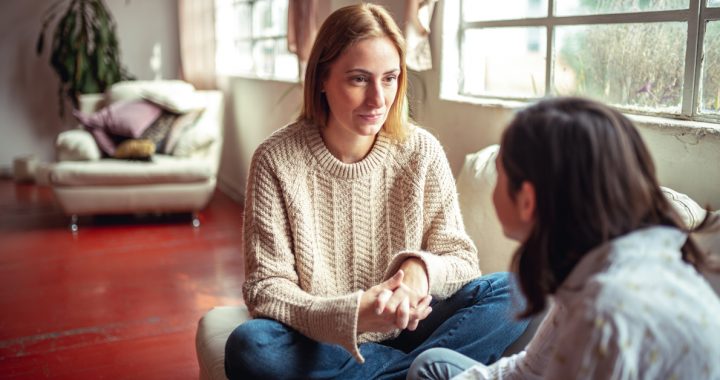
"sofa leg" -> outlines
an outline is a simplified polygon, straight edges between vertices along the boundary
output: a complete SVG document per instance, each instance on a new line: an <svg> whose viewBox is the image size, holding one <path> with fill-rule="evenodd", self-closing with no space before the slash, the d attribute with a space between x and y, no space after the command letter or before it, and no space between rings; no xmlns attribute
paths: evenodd
<svg viewBox="0 0 720 380"><path fill-rule="evenodd" d="M79 228L78 223L78 215L74 214L72 216L71 214L71 219L69 227L71 231L71 232L75 233L77 232Z"/></svg>
<svg viewBox="0 0 720 380"><path fill-rule="evenodd" d="M201 224L200 221L199 216L199 212L193 212L192 215L192 226L195 228L199 228Z"/></svg>

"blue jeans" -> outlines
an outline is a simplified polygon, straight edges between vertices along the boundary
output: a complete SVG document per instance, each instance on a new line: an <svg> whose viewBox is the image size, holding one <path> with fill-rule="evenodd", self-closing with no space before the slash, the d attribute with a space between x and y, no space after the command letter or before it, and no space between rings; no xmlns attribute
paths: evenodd
<svg viewBox="0 0 720 380"><path fill-rule="evenodd" d="M507 347L521 335L527 327L528 320L518 320L514 317L524 305L517 297L513 300L514 283L508 273L494 273L479 278L469 283L447 299L433 303L433 312L419 324L415 331L404 330L397 338L382 342L361 344L359 348L366 361L360 365L342 346L314 341L289 327L271 319L253 319L237 327L231 334L226 344L225 369L229 379L405 379L412 361L425 350L436 347L449 348L485 364L495 362Z"/></svg>
<svg viewBox="0 0 720 380"><path fill-rule="evenodd" d="M409 380L448 380L457 375L478 364L478 362L466 356L449 349L439 348L433 348L420 354L411 365L407 378Z"/></svg>

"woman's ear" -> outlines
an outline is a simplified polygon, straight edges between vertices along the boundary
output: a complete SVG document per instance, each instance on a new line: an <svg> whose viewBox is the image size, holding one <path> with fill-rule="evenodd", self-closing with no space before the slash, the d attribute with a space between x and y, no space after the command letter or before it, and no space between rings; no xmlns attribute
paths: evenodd
<svg viewBox="0 0 720 380"><path fill-rule="evenodd" d="M518 208L520 218L522 222L529 223L534 220L536 205L536 195L534 185L528 181L523 181L517 194L516 201Z"/></svg>

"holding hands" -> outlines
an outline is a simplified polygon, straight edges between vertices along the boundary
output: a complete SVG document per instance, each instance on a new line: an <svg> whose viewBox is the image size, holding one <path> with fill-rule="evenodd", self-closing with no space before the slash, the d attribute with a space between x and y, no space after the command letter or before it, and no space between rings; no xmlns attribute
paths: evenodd
<svg viewBox="0 0 720 380"><path fill-rule="evenodd" d="M432 299L428 292L428 276L423 262L415 257L405 260L398 271L389 279L372 287L363 293L360 303L358 319L358 332L388 332L398 328L413 331L417 328L419 322L427 317L433 309L429 305Z"/></svg>

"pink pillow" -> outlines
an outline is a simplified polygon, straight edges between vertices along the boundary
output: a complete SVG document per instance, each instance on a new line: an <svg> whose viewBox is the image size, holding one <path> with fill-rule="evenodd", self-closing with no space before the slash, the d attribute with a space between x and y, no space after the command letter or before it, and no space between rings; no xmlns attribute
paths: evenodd
<svg viewBox="0 0 720 380"><path fill-rule="evenodd" d="M131 138L137 138L160 116L162 109L158 106L150 102L143 100L133 100L135 101L120 102L112 104L91 115L87 115L77 110L73 111L73 113L83 125L91 129L99 129L110 134Z"/></svg>

